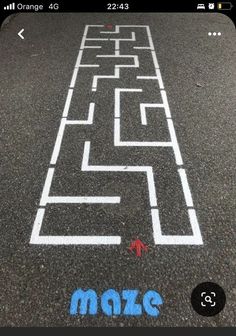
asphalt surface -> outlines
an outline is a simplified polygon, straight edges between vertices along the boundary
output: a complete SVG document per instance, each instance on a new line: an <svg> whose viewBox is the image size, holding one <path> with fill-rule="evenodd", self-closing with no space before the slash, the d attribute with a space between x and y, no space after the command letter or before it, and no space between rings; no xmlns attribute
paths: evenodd
<svg viewBox="0 0 236 336"><path fill-rule="evenodd" d="M88 14L20 14L12 17L0 30L0 109L1 113L0 208L1 233L0 240L0 326L236 326L235 191L235 156L236 58L235 29L232 22L225 16L218 14ZM68 90L84 30L86 24L149 25L169 104L203 240L203 245L154 245L146 176L141 173L82 172L80 168L85 141L91 140L90 165L151 165L154 170L162 229L166 235L192 235L172 148L114 147L113 142L114 87L142 87L143 93L128 93L122 100L122 121L121 138L125 141L168 141L169 134L163 113L147 112L148 126L142 126L137 111L140 102L156 103L160 98L155 82L136 79L136 75L152 75L153 65L146 50L135 50L140 59L140 68L121 69L121 79L99 79L97 92L91 92L91 81L94 74L113 74L115 60L99 59L100 68L80 68L69 112L69 119L87 119L88 103L94 101L96 105L93 125L72 125L66 127L49 195L77 196L88 195L121 196L121 204L46 204L46 212L40 235L121 235L121 244L104 246L60 245L30 245L30 238L61 119ZM139 289L140 297L148 290L157 290L165 302L160 308L160 316L154 318L144 314L138 317L113 316L109 318L100 312L94 316L69 316L70 297L76 288L94 288L100 296L106 289L113 288L120 292L124 289ZM224 288L227 300L224 310L214 317L202 317L194 311L190 302L191 291L203 281L214 281ZM128 251L131 241L137 238L148 244L148 252L139 257ZM85 49L83 59L87 63L94 62L97 49ZM130 43L121 43L121 52L131 54ZM99 52L104 54L115 52L105 44ZM137 31L140 46L146 42L146 37ZM222 32L221 36L208 36L209 31ZM23 27L25 39L21 40L17 34ZM119 37L131 36L123 30Z"/></svg>

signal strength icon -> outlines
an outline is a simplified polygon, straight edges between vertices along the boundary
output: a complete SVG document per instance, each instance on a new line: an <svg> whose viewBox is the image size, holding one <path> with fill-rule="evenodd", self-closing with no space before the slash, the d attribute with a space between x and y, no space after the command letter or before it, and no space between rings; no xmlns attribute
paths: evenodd
<svg viewBox="0 0 236 336"><path fill-rule="evenodd" d="M15 3L12 3L4 7L4 10L15 10Z"/></svg>

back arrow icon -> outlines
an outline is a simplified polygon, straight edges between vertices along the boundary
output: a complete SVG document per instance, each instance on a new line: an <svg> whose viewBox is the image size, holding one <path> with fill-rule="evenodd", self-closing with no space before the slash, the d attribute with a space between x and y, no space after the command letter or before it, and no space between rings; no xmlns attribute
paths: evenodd
<svg viewBox="0 0 236 336"><path fill-rule="evenodd" d="M19 31L18 34L21 39L24 39L24 36L22 34L24 31L24 29L23 29Z"/></svg>

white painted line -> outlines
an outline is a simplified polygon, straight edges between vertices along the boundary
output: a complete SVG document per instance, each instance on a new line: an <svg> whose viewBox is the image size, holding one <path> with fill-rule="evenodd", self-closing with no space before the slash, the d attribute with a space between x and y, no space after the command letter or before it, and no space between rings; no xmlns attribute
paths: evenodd
<svg viewBox="0 0 236 336"><path fill-rule="evenodd" d="M96 64L81 64L80 63L79 68L84 67L89 67L87 68L94 67L100 67L100 65Z"/></svg>
<svg viewBox="0 0 236 336"><path fill-rule="evenodd" d="M142 104L141 102L140 106L141 120L142 125L147 125L146 111L145 108L146 108L145 104Z"/></svg>
<svg viewBox="0 0 236 336"><path fill-rule="evenodd" d="M85 27L104 27L104 25L88 25ZM86 34L87 36L87 31L83 34Z"/></svg>
<svg viewBox="0 0 236 336"><path fill-rule="evenodd" d="M159 213L158 209L152 209L151 211L152 217L153 233L154 240L155 244L158 244L161 236L162 236L161 229L160 221L159 217Z"/></svg>
<svg viewBox="0 0 236 336"><path fill-rule="evenodd" d="M145 28L150 26L142 25L120 25L117 27L121 27L130 28L128 27L132 28L134 27L137 28Z"/></svg>
<svg viewBox="0 0 236 336"><path fill-rule="evenodd" d="M100 31L100 33L105 34L116 34L120 33L120 27L127 28L144 28L149 29L149 26L141 25L116 25L115 27L115 31ZM135 35L135 32L131 32L134 33ZM149 47L148 47L149 49L151 48ZM150 29L149 32L150 34ZM142 47L145 48L147 47Z"/></svg>
<svg viewBox="0 0 236 336"><path fill-rule="evenodd" d="M171 147L173 144L173 142L168 142L150 141L146 142L132 141L121 141L120 138L120 127L121 129L120 122L120 92L133 92L138 91L138 93L140 89L124 89L116 88L115 91L115 105L114 112L115 116L114 121L114 146L125 146L129 147L133 146L140 147Z"/></svg>
<svg viewBox="0 0 236 336"><path fill-rule="evenodd" d="M156 77L158 76L138 76L135 78L140 79L145 79L150 80L148 79L153 80L159 79Z"/></svg>
<svg viewBox="0 0 236 336"><path fill-rule="evenodd" d="M84 46L84 49L100 49L103 47L99 46Z"/></svg>
<svg viewBox="0 0 236 336"><path fill-rule="evenodd" d="M154 50L154 47L152 38L149 26L146 26L147 34L149 42L149 43L151 50Z"/></svg>
<svg viewBox="0 0 236 336"><path fill-rule="evenodd" d="M120 197L115 197L117 196L112 197L108 196L51 196L47 198L47 203L65 203L69 204L73 203L77 203L84 204L82 203L93 204L98 204L102 203L107 204L105 203L113 204L120 203Z"/></svg>
<svg viewBox="0 0 236 336"><path fill-rule="evenodd" d="M159 104L155 103L140 103L140 107L142 105L143 107L148 108L163 108L164 110L165 106L163 103L157 103Z"/></svg>
<svg viewBox="0 0 236 336"><path fill-rule="evenodd" d="M127 141L120 141L114 146L123 147L172 147L172 142L159 142L155 141L145 142L146 141L141 142L131 141L133 142Z"/></svg>
<svg viewBox="0 0 236 336"><path fill-rule="evenodd" d="M111 79L120 78L120 72L119 68L115 68L114 71L114 75L94 75L93 80L92 87L92 91L96 91L97 89L97 85L98 79L111 78Z"/></svg>
<svg viewBox="0 0 236 336"><path fill-rule="evenodd" d="M75 68L80 66L81 61L83 52L83 50L79 50L78 56L76 61Z"/></svg>
<svg viewBox="0 0 236 336"><path fill-rule="evenodd" d="M49 168L47 173L47 177L46 177L44 186L40 202L40 206L45 206L47 204L50 190L51 185L54 173L54 168Z"/></svg>
<svg viewBox="0 0 236 336"><path fill-rule="evenodd" d="M134 60L134 64L123 64L115 65L115 68L128 68L139 67L139 60L137 55L122 55L115 53L116 54L106 55L96 55L96 57L101 58L133 58Z"/></svg>
<svg viewBox="0 0 236 336"><path fill-rule="evenodd" d="M152 167L148 166L96 166L98 165L94 166L89 165L90 143L90 141L86 141L84 147L84 152L82 162L81 170L84 171L98 171L119 172L133 172L137 173L138 172L142 172L146 173L147 179L148 189L149 195L149 199L151 206L157 206L157 200L155 186L154 180L153 171Z"/></svg>
<svg viewBox="0 0 236 336"><path fill-rule="evenodd" d="M115 118L120 118L120 93L123 92L142 92L142 89L130 88L115 88L115 110L114 114Z"/></svg>
<svg viewBox="0 0 236 336"><path fill-rule="evenodd" d="M118 118L114 118L114 146L119 146L120 142L120 119Z"/></svg>
<svg viewBox="0 0 236 336"><path fill-rule="evenodd" d="M66 120L66 125L75 125L73 124L82 125L89 125L93 124L94 112L95 107L95 103L91 103L89 104L89 108L88 119L86 120Z"/></svg>
<svg viewBox="0 0 236 336"><path fill-rule="evenodd" d="M147 173L148 168L152 168L151 167L141 166L102 166L104 165L98 166L92 166L90 165L86 167L84 165L82 171L90 171L105 172L103 171L112 172L126 172L124 173L131 172L140 172Z"/></svg>
<svg viewBox="0 0 236 336"><path fill-rule="evenodd" d="M160 71L159 69L155 69L156 75L157 76L138 76L135 78L139 79L154 80L158 80L159 86L161 90L164 89L164 86Z"/></svg>
<svg viewBox="0 0 236 336"><path fill-rule="evenodd" d="M110 39L106 38L86 38L86 41L98 41L96 40L101 41L106 41Z"/></svg>
<svg viewBox="0 0 236 336"><path fill-rule="evenodd" d="M198 241L198 239L191 235L190 236L186 235L187 236L175 235L162 235L158 240L156 244L159 245L202 245L202 242Z"/></svg>
<svg viewBox="0 0 236 336"><path fill-rule="evenodd" d="M165 90L160 90L162 98L163 103L165 110L166 118L171 118L171 115L168 102L166 92Z"/></svg>
<svg viewBox="0 0 236 336"><path fill-rule="evenodd" d="M114 114L115 118L120 118L120 91L121 93L120 89L115 88L115 101ZM114 132L116 135L116 131L117 131L115 128Z"/></svg>
<svg viewBox="0 0 236 336"><path fill-rule="evenodd" d="M85 28L82 39L80 47L80 49L82 49L86 48L85 46L85 42L87 35L89 27L98 27L95 25L86 25Z"/></svg>
<svg viewBox="0 0 236 336"><path fill-rule="evenodd" d="M70 85L70 88L74 88L77 77L78 72L79 68L79 67L75 68L74 68L72 77Z"/></svg>
<svg viewBox="0 0 236 336"><path fill-rule="evenodd" d="M155 68L156 75L158 80L160 89L164 89L164 86L160 70L159 68Z"/></svg>
<svg viewBox="0 0 236 336"><path fill-rule="evenodd" d="M133 141L120 141L120 120L119 118L115 118L114 121L114 146L121 147L172 147L172 142L164 142L150 141L144 142L146 141L141 142Z"/></svg>
<svg viewBox="0 0 236 336"><path fill-rule="evenodd" d="M116 39L118 38L111 38L108 40L113 41L136 41L135 32L131 32L131 38L123 38L125 39L121 38ZM118 48L120 47L116 48L116 49L120 49ZM119 46L119 43L118 44Z"/></svg>
<svg viewBox="0 0 236 336"><path fill-rule="evenodd" d="M134 68L132 67L136 68L139 67L139 60L137 55L135 55L134 58L134 64L128 65L130 64L125 65L127 64L116 65L115 67L120 68Z"/></svg>
<svg viewBox="0 0 236 336"><path fill-rule="evenodd" d="M151 168L150 167L142 166L102 166L104 165L98 166L91 166L91 165L86 168L84 166L83 169L85 171L98 171L105 172L103 171L112 172L137 172L135 173L140 172L146 173L147 172L147 168Z"/></svg>
<svg viewBox="0 0 236 336"><path fill-rule="evenodd" d="M157 200L155 184L154 179L153 169L152 167L148 167L147 174L147 180L148 184L149 194L150 203L151 207L156 207L157 205Z"/></svg>
<svg viewBox="0 0 236 336"><path fill-rule="evenodd" d="M101 58L134 58L134 59L138 57L137 55L119 55L111 54L107 55L103 54L102 55L98 54L100 55L96 55L96 57Z"/></svg>
<svg viewBox="0 0 236 336"><path fill-rule="evenodd" d="M85 29L83 35L84 36L86 37L88 32L89 27L92 27L92 25L85 25Z"/></svg>
<svg viewBox="0 0 236 336"><path fill-rule="evenodd" d="M119 236L39 236L30 242L31 244L50 245L117 245L121 244L121 237Z"/></svg>
<svg viewBox="0 0 236 336"><path fill-rule="evenodd" d="M139 60L137 55L120 55L120 54L115 52L115 54L107 55L98 55L95 57L106 58L133 58L134 60L134 64L121 64L115 65L115 68L131 68L135 67L135 68L139 67Z"/></svg>
<svg viewBox="0 0 236 336"><path fill-rule="evenodd" d="M30 244L36 244L39 236L45 212L45 209L39 208L37 211L36 217L34 222L32 231L31 235Z"/></svg>
<svg viewBox="0 0 236 336"><path fill-rule="evenodd" d="M156 208L151 210L152 217L153 231L154 237L154 241L156 245L202 245L203 243L197 220L195 213L195 210L188 210L190 218L191 224L193 231L193 235L188 235L184 236L178 235L162 235L159 217L159 212Z"/></svg>
<svg viewBox="0 0 236 336"><path fill-rule="evenodd" d="M88 124L93 124L94 113L95 107L95 103L93 103L91 102L89 106L88 122Z"/></svg>
<svg viewBox="0 0 236 336"><path fill-rule="evenodd" d="M193 203L191 193L187 179L187 178L186 174L185 169L181 168L179 170L178 168L178 173L179 173L183 190L186 203L187 207L193 207Z"/></svg>
<svg viewBox="0 0 236 336"><path fill-rule="evenodd" d="M173 145L173 147L176 163L178 165L182 165L183 163L182 157L180 151L176 136L174 127L172 119L167 119L167 122L169 130L171 141Z"/></svg>
<svg viewBox="0 0 236 336"><path fill-rule="evenodd" d="M80 50L83 50L85 47L85 42L86 36L85 34L82 38L81 45L80 46Z"/></svg>
<svg viewBox="0 0 236 336"><path fill-rule="evenodd" d="M83 158L82 160L81 171L108 171L115 172L113 171L122 172L143 172L147 173L147 170L152 167L146 166L113 166L93 165L89 165L90 145L90 141L85 141L84 148Z"/></svg>
<svg viewBox="0 0 236 336"><path fill-rule="evenodd" d="M84 145L84 149L82 161L81 166L81 171L86 171L86 170L89 165L89 161L90 145L90 141L85 141Z"/></svg>
<svg viewBox="0 0 236 336"><path fill-rule="evenodd" d="M116 50L120 49L120 40L118 39L113 40L115 41L115 48Z"/></svg>
<svg viewBox="0 0 236 336"><path fill-rule="evenodd" d="M142 103L140 105L141 122L143 125L147 125L146 110L146 108L163 108L163 109L165 108L164 104L156 104L150 103L146 104Z"/></svg>
<svg viewBox="0 0 236 336"><path fill-rule="evenodd" d="M152 48L148 46L149 47L144 47L146 46L142 47L133 47L133 49L141 49L139 50L145 49L149 50Z"/></svg>
<svg viewBox="0 0 236 336"><path fill-rule="evenodd" d="M160 71L159 69L155 69L156 75L157 76L138 76L135 78L139 79L154 80L158 80L159 86L161 90L165 88L164 87L163 81L161 76Z"/></svg>
<svg viewBox="0 0 236 336"><path fill-rule="evenodd" d="M85 42L88 31L89 26L87 25L86 24L83 36L81 42L80 49L84 49Z"/></svg>
<svg viewBox="0 0 236 336"><path fill-rule="evenodd" d="M62 117L63 115L63 117L67 117L70 106L73 93L73 89L70 88L68 91L68 92L64 108L63 113Z"/></svg>
<svg viewBox="0 0 236 336"><path fill-rule="evenodd" d="M53 151L51 159L50 164L56 164L60 149L64 132L65 128L66 120L65 118L62 118L61 121L58 132L56 140Z"/></svg>
<svg viewBox="0 0 236 336"><path fill-rule="evenodd" d="M191 226L193 233L193 234L195 238L195 242L200 245L204 243L203 242L200 229L197 218L196 213L194 209L188 209L188 212L190 220Z"/></svg>
<svg viewBox="0 0 236 336"><path fill-rule="evenodd" d="M153 61L155 68L155 69L159 68L159 65L157 59L156 54L154 50L151 51L152 55Z"/></svg>

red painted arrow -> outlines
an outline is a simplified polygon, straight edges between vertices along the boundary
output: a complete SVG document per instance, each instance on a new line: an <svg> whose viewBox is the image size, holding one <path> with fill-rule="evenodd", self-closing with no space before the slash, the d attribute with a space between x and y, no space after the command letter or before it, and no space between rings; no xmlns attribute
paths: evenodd
<svg viewBox="0 0 236 336"><path fill-rule="evenodd" d="M142 257L141 256L141 252L143 249L146 253L148 248L145 244L143 244L141 240L137 239L136 240L131 242L131 244L129 248L129 252L130 251L136 250L136 256Z"/></svg>

